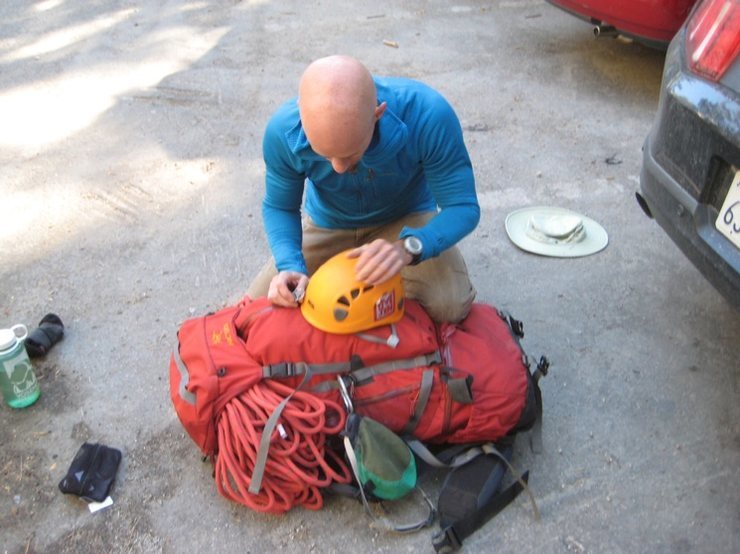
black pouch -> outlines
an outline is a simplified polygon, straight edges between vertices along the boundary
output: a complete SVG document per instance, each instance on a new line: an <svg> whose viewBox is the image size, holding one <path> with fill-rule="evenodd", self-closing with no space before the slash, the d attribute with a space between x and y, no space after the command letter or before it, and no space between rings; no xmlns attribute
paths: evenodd
<svg viewBox="0 0 740 554"><path fill-rule="evenodd" d="M59 484L59 488L63 493L76 495L88 501L101 502L107 497L116 475L122 456L119 450L100 444L84 443L78 451L70 466L66 475Z"/></svg>

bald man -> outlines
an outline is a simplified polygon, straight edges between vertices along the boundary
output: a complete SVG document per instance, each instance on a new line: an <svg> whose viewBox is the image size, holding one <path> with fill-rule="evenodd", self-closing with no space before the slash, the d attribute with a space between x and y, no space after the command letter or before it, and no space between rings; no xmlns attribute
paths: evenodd
<svg viewBox="0 0 740 554"><path fill-rule="evenodd" d="M356 279L369 284L378 284L401 272L407 297L418 300L436 322L457 322L466 316L475 296L462 255L454 245L474 229L480 218L473 172L457 116L444 97L426 85L410 79L372 76L362 63L348 56L331 56L311 62L300 79L298 97L282 105L268 122L263 141L263 153L266 166L266 189L262 209L264 224L273 259L263 268L247 290L250 297L267 296L276 306L295 307L313 272L332 255L352 247L357 260ZM304 191L306 219L301 219Z"/></svg>

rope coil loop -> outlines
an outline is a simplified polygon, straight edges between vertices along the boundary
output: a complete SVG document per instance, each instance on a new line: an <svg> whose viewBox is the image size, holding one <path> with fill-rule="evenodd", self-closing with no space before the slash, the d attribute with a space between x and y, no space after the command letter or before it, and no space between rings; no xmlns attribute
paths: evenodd
<svg viewBox="0 0 740 554"><path fill-rule="evenodd" d="M218 491L223 496L257 511L276 514L282 514L298 504L315 511L323 507L323 499L320 489L328 486L334 482L346 484L352 480L352 475L342 456L327 446L327 435L337 435L344 427L346 414L339 404L270 380L264 380L229 401L218 418L217 425L219 451L215 459L215 478ZM272 434L262 483L258 495L248 492L264 427L276 407L292 393L291 398L280 415L279 424Z"/></svg>

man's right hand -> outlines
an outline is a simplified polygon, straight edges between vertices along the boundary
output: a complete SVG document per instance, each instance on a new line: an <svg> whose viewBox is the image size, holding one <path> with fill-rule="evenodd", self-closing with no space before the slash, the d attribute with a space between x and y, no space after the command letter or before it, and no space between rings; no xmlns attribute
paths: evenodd
<svg viewBox="0 0 740 554"><path fill-rule="evenodd" d="M271 280L267 296L270 301L275 305L286 307L297 307L303 298L309 280L307 276L299 272L289 271L281 271Z"/></svg>

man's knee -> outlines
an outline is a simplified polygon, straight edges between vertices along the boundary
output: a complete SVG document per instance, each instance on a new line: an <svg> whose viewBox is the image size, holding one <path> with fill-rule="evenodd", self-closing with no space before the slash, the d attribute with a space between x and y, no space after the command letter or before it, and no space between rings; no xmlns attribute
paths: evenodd
<svg viewBox="0 0 740 554"><path fill-rule="evenodd" d="M433 320L437 322L447 322L456 323L466 317L476 296L476 291L470 281L466 266L461 254L457 248L452 248L440 256L413 267L408 267L402 272L407 297L417 300L422 305Z"/></svg>
<svg viewBox="0 0 740 554"><path fill-rule="evenodd" d="M420 302L434 322L441 323L446 322L453 323L457 323L465 318L469 312L475 297L475 291L471 288L468 295L464 296L449 296L445 298L441 297L419 299Z"/></svg>
<svg viewBox="0 0 740 554"><path fill-rule="evenodd" d="M270 284L272 280L277 274L273 259L270 257L250 284L247 290L247 295L251 298L255 298L267 296Z"/></svg>

